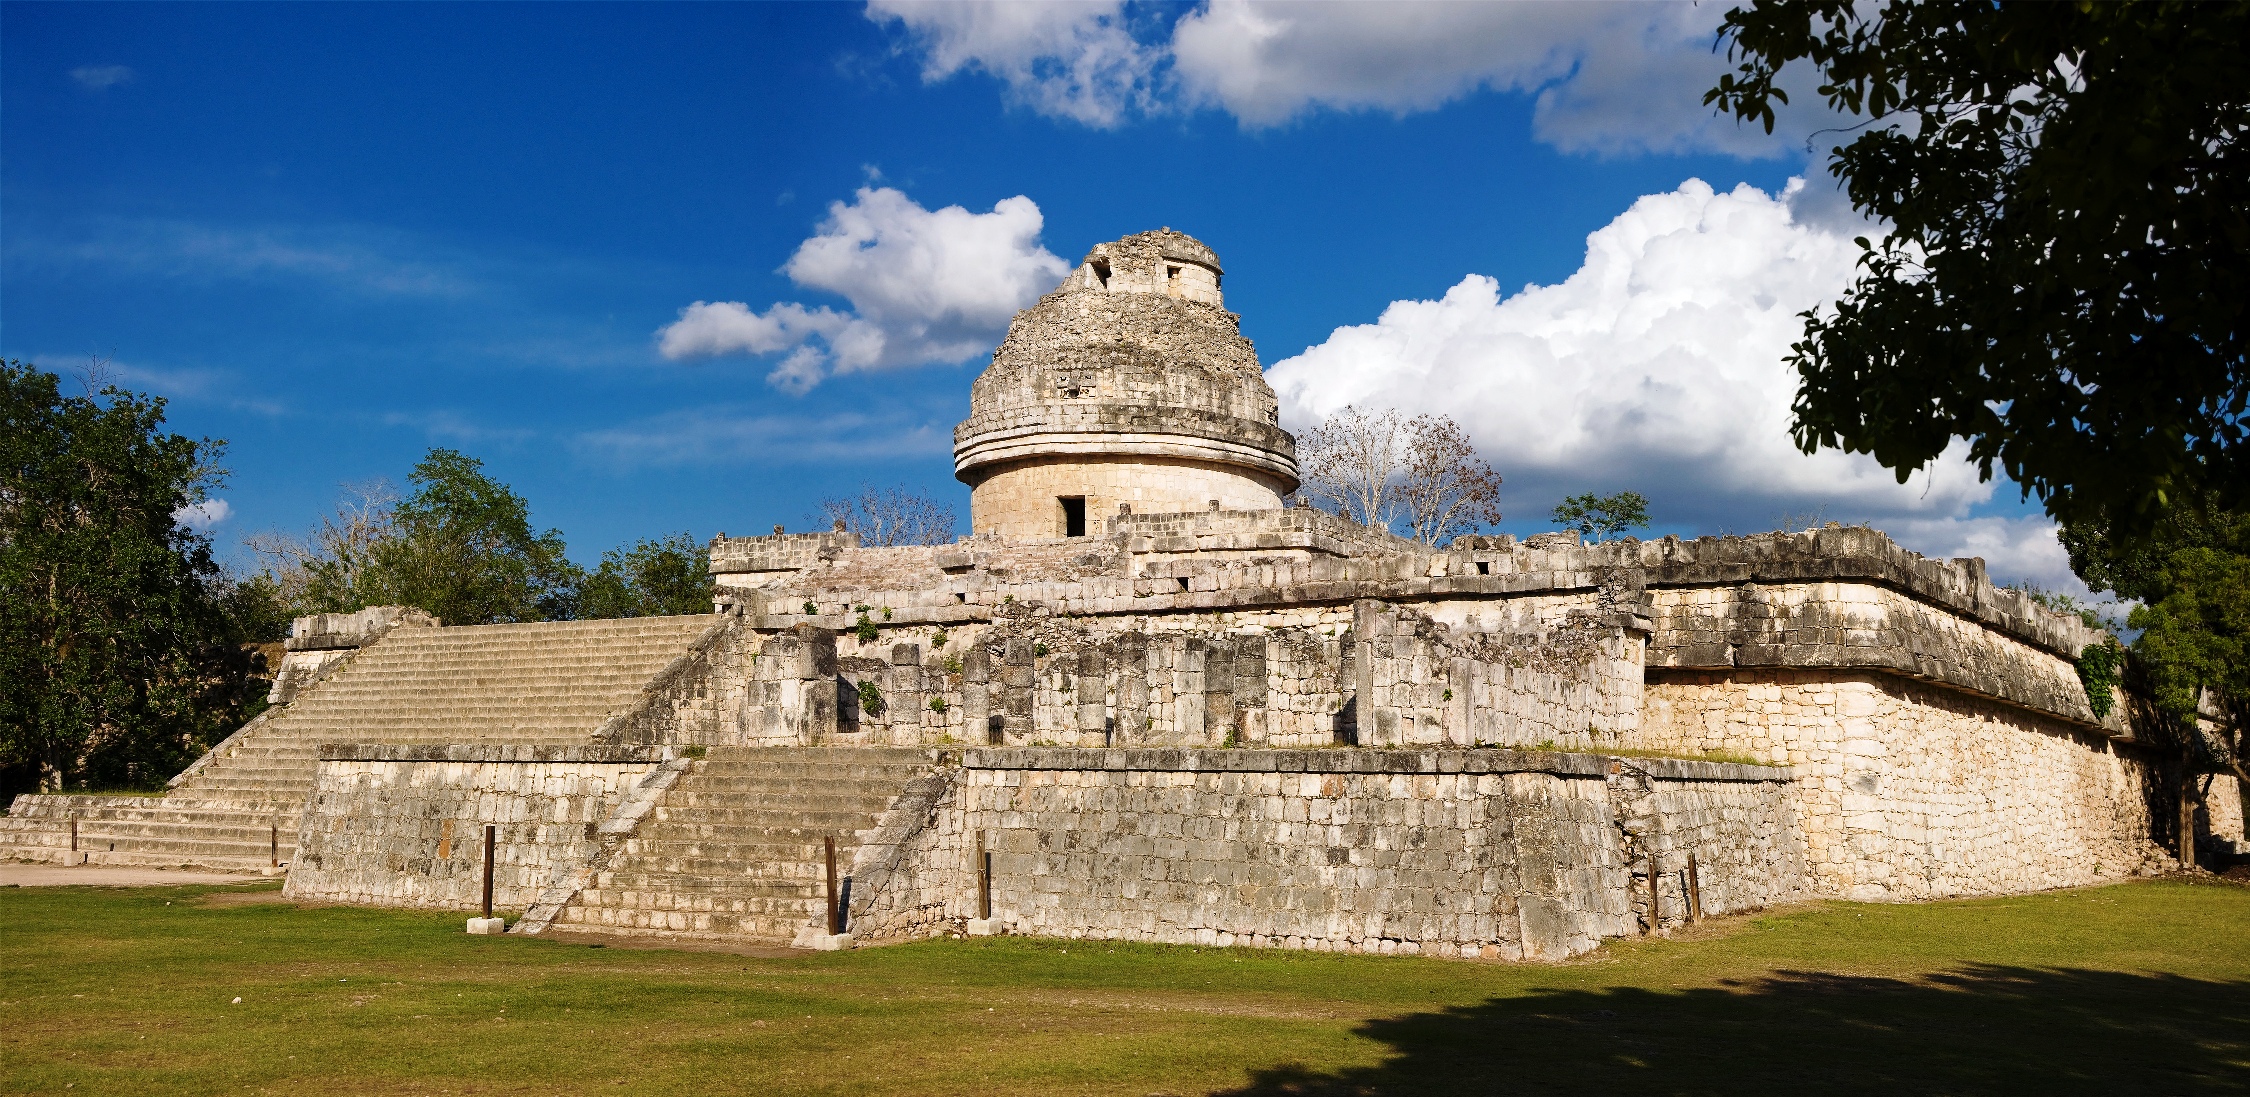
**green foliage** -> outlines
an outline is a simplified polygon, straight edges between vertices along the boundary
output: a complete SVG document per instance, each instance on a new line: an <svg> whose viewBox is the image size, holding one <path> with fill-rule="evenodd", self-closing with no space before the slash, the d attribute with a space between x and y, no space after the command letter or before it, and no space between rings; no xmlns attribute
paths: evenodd
<svg viewBox="0 0 2250 1097"><path fill-rule="evenodd" d="M944 658L943 665L948 674L961 674L963 669L961 661L958 657L949 655Z"/></svg>
<svg viewBox="0 0 2250 1097"><path fill-rule="evenodd" d="M2097 718L2106 718L2112 710L2116 690L2121 683L2125 657L2123 649L2112 641L2087 645L2082 651L2075 665L2091 710Z"/></svg>
<svg viewBox="0 0 2250 1097"><path fill-rule="evenodd" d="M403 604L427 610L452 625L557 619L574 616L582 573L568 560L558 531L533 532L525 500L484 473L481 461L447 449L431 449L410 475L411 494L392 507L386 494L353 512L341 526L332 520L316 537L317 545L293 550L303 572L303 612L351 612L368 605Z"/></svg>
<svg viewBox="0 0 2250 1097"><path fill-rule="evenodd" d="M1771 131L1784 68L1809 61L1830 106L1864 118L1830 162L1856 210L1891 225L1888 236L1861 240L1860 278L1828 313L1810 313L1791 360L1801 375L1793 426L1799 446L1869 453L1904 481L1961 438L1986 476L1998 467L2063 520L2099 519L2138 532L2173 502L2209 489L2228 507L2243 507L2250 484L2245 302L2250 302L2250 173L2243 141L2250 110L2250 5L2166 2L2052 5L1951 0L1762 0L1728 12L1722 33L1739 65L1705 99Z"/></svg>
<svg viewBox="0 0 2250 1097"><path fill-rule="evenodd" d="M857 693L862 711L869 716L880 717L887 711L887 704L876 682L870 678L857 683Z"/></svg>
<svg viewBox="0 0 2250 1097"><path fill-rule="evenodd" d="M942 626L935 626L931 636L931 641L933 648L942 649L948 642L948 631Z"/></svg>
<svg viewBox="0 0 2250 1097"><path fill-rule="evenodd" d="M1551 518L1566 529L1574 529L1596 541L1637 528L1645 528L1649 522L1647 499L1638 493L1627 491L1605 496L1588 493L1570 497L1553 509Z"/></svg>
<svg viewBox="0 0 2250 1097"><path fill-rule="evenodd" d="M873 643L879 638L879 628L869 617L866 612L860 612L853 630L856 637L861 643Z"/></svg>
<svg viewBox="0 0 2250 1097"><path fill-rule="evenodd" d="M818 616L818 610L816 604L809 600L803 603L803 611L806 616Z"/></svg>
<svg viewBox="0 0 2250 1097"><path fill-rule="evenodd" d="M944 697L932 697L929 703L929 707L933 712L942 713L946 711L948 707Z"/></svg>
<svg viewBox="0 0 2250 1097"><path fill-rule="evenodd" d="M709 613L711 607L708 547L683 531L655 540L644 540L628 549L605 552L600 568L585 577L578 594L577 616L588 618L616 618Z"/></svg>
<svg viewBox="0 0 2250 1097"><path fill-rule="evenodd" d="M2036 604L2058 614L2076 617L2089 628L2115 630L2115 623L2106 619L2094 608L2078 601L2075 597L2065 592L2052 591L2024 580L2003 588L2020 592Z"/></svg>
<svg viewBox="0 0 2250 1097"><path fill-rule="evenodd" d="M533 532L525 499L483 473L481 461L448 449L432 449L408 476L412 491L396 510L398 537L377 544L370 576L384 595L360 604L394 603L417 606L454 625L542 620L571 617L578 571L567 559L559 531Z"/></svg>
<svg viewBox="0 0 2250 1097"><path fill-rule="evenodd" d="M242 645L274 628L260 589L231 588L212 558L209 540L176 517L221 482L223 442L192 439L164 430L164 401L109 386L89 396L63 397L56 376L22 362L0 362L0 780L16 790L34 782L67 787L154 787L262 703L259 659Z"/></svg>
<svg viewBox="0 0 2250 1097"><path fill-rule="evenodd" d="M2147 739L2166 740L2196 767L2244 769L2245 742L2242 730L2250 713L2250 513L2222 508L2216 493L2178 501L2140 535L2127 534L2096 520L2065 521L2059 534L2076 570L2089 586L2137 602L2126 623L2139 631L2130 649L2137 684L2169 720L2155 722ZM2222 727L2209 731L2196 727L2196 713L2207 690L2222 713Z"/></svg>
<svg viewBox="0 0 2250 1097"><path fill-rule="evenodd" d="M1043 642L1035 642L1033 651L1035 656L1043 657L1049 654L1049 647Z"/></svg>

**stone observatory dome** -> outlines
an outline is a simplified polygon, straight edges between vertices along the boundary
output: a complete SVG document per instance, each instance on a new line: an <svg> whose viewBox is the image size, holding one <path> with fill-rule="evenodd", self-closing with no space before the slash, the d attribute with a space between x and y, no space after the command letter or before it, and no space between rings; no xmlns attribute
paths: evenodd
<svg viewBox="0 0 2250 1097"><path fill-rule="evenodd" d="M1210 509L1275 509L1298 484L1293 437L1279 427L1276 395L1264 378L1253 345L1239 333L1239 317L1223 309L1219 258L1203 242L1168 228L1097 245L1061 285L1015 317L990 366L973 384L970 416L955 429L956 476L972 488L971 515L974 532L1018 540L1099 534L1106 519L1128 506L1134 513L1168 513Z"/></svg>

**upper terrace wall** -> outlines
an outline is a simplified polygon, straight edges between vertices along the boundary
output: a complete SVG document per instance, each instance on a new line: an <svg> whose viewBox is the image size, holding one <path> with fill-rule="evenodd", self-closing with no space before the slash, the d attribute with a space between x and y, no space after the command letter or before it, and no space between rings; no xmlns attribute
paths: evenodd
<svg viewBox="0 0 2250 1097"><path fill-rule="evenodd" d="M1880 670L1976 693L2115 735L2127 734L2120 708L2098 721L2088 708L2072 662L2103 634L1990 584L1977 561L1932 561L1901 549L1877 531L1858 528L1720 539L1520 544L1509 538L1464 538L1448 551L1427 551L1308 511L1134 515L1113 520L1111 537L1019 546L979 539L927 549L860 550L731 596L753 626L766 631L800 623L847 631L865 604L880 636L866 654L883 659L900 639L928 640L937 627L968 643L1000 617L1027 607L1055 619L1108 621L1101 631L1218 633L1297 628L1339 630L1336 611L1364 598L1404 605L1455 628L1538 630L1626 593L1641 600L1652 623L1646 658L1651 667L1790 666ZM847 639L842 655L863 654Z"/></svg>

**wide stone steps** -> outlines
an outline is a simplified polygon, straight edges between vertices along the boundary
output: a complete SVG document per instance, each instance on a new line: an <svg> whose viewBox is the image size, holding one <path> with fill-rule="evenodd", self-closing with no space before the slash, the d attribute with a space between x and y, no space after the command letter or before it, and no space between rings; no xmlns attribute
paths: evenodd
<svg viewBox="0 0 2250 1097"><path fill-rule="evenodd" d="M860 842L908 783L931 769L930 753L912 749L824 748L715 748L659 800L651 816L558 919L558 925L618 933L729 937L787 942L826 910L825 838L834 838L839 872L847 874Z"/></svg>
<svg viewBox="0 0 2250 1097"><path fill-rule="evenodd" d="M700 615L623 620L399 629L361 651L155 802L139 797L129 811L103 797L22 797L0 821L0 858L14 850L44 858L68 846L68 816L80 816L81 846L103 863L186 864L263 871L271 856L269 825L280 826L283 861L291 856L300 816L316 776L318 744L329 742L582 746L602 723L633 708L659 671L680 657L722 618Z"/></svg>
<svg viewBox="0 0 2250 1097"><path fill-rule="evenodd" d="M761 889L755 883L724 891L682 888L669 879L653 878L640 891L626 886L602 892L603 897L614 896L631 902L607 904L599 909L631 914L674 910L720 912L741 916L779 916L790 920L784 932L794 936L801 919L807 920L824 912L824 887L772 887Z"/></svg>
<svg viewBox="0 0 2250 1097"><path fill-rule="evenodd" d="M295 853L295 822L270 832L266 826L218 826L120 822L112 820L81 820L74 857L68 820L0 818L0 851L16 857L47 861L81 861L95 864L169 866L181 865L242 872L267 872L276 858L274 843L278 838L278 860L285 865Z"/></svg>
<svg viewBox="0 0 2250 1097"><path fill-rule="evenodd" d="M235 802L187 802L156 807L103 808L74 812L61 807L32 811L21 811L4 818L0 822L58 823L66 828L74 815L83 828L99 824L185 824L264 827L270 824L281 825L293 832L296 825L295 812L301 809L301 803L269 807Z"/></svg>
<svg viewBox="0 0 2250 1097"><path fill-rule="evenodd" d="M710 881L713 888L730 892L770 884L825 889L825 867L821 848L793 850L771 847L757 851L718 850L706 855L677 852L670 854L635 854L631 864L644 871L625 874L627 878L641 880L668 879L676 884L692 886L698 881ZM839 843L839 874L847 874L850 866L844 857L845 847ZM747 860L754 855L774 858L764 863Z"/></svg>

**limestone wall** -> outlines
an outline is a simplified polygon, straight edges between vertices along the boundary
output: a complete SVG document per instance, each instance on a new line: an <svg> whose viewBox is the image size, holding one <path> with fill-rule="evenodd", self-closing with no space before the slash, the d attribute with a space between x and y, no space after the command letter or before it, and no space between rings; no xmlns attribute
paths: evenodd
<svg viewBox="0 0 2250 1097"><path fill-rule="evenodd" d="M647 749L333 745L323 748L313 792L304 813L284 894L291 898L383 906L476 910L481 904L484 826L496 825L494 909L516 911L527 908L553 878L588 860L601 846L597 830L631 786L662 763L662 752Z"/></svg>
<svg viewBox="0 0 2250 1097"><path fill-rule="evenodd" d="M1928 561L1865 529L1581 546L1573 536L1462 538L1442 552L1339 527L1332 518L1296 511L1200 511L1110 518L1108 537L1022 546L978 539L886 563L849 554L767 587L744 605L761 634L796 623L834 629L841 714L827 741L893 744L1118 747L1516 745L1742 755L1807 765L1808 787L1797 795L1822 892L1882 899L2019 891L2121 876L2164 860L2151 838L2149 797L2120 704L2105 718L2092 715L2072 661L2101 634L1988 583L1979 561ZM859 711L855 692L869 681L886 699L887 715ZM857 606L877 607L870 641L850 634ZM2234 825L2232 801L2209 809L2214 834Z"/></svg>
<svg viewBox="0 0 2250 1097"><path fill-rule="evenodd" d="M1885 673L1748 669L1716 672L1652 671L1644 720L1630 743L1675 752L1736 751L1795 770L1795 794L1813 877L1822 893L1858 899L1897 900L2018 892L2092 883L2148 870L2163 856L2150 841L2145 764L2131 750L2081 726Z"/></svg>
<svg viewBox="0 0 2250 1097"><path fill-rule="evenodd" d="M976 916L978 850L992 851L994 916L1012 932L1038 935L1365 952L1558 959L1646 926L1650 851L1662 882L1696 852L1705 911L1715 913L1786 901L1802 891L1802 854L1794 845L1783 771L1756 767L1515 751L969 750L950 788L880 882L854 888L852 933L864 939L917 935ZM1687 913L1673 882L1660 889L1661 925L1677 926Z"/></svg>
<svg viewBox="0 0 2250 1097"><path fill-rule="evenodd" d="M1369 600L1354 605L1356 742L1366 746L1483 745L1595 748L1630 736L1641 715L1645 622L1627 627L1596 615L1574 614L1538 632L1457 630L1426 615Z"/></svg>
<svg viewBox="0 0 2250 1097"><path fill-rule="evenodd" d="M2250 786L2246 786L2231 773L2207 776L2199 818L2199 832L2206 835L2217 851L2234 856L2250 856L2250 826L2246 826L2246 816L2250 816Z"/></svg>

